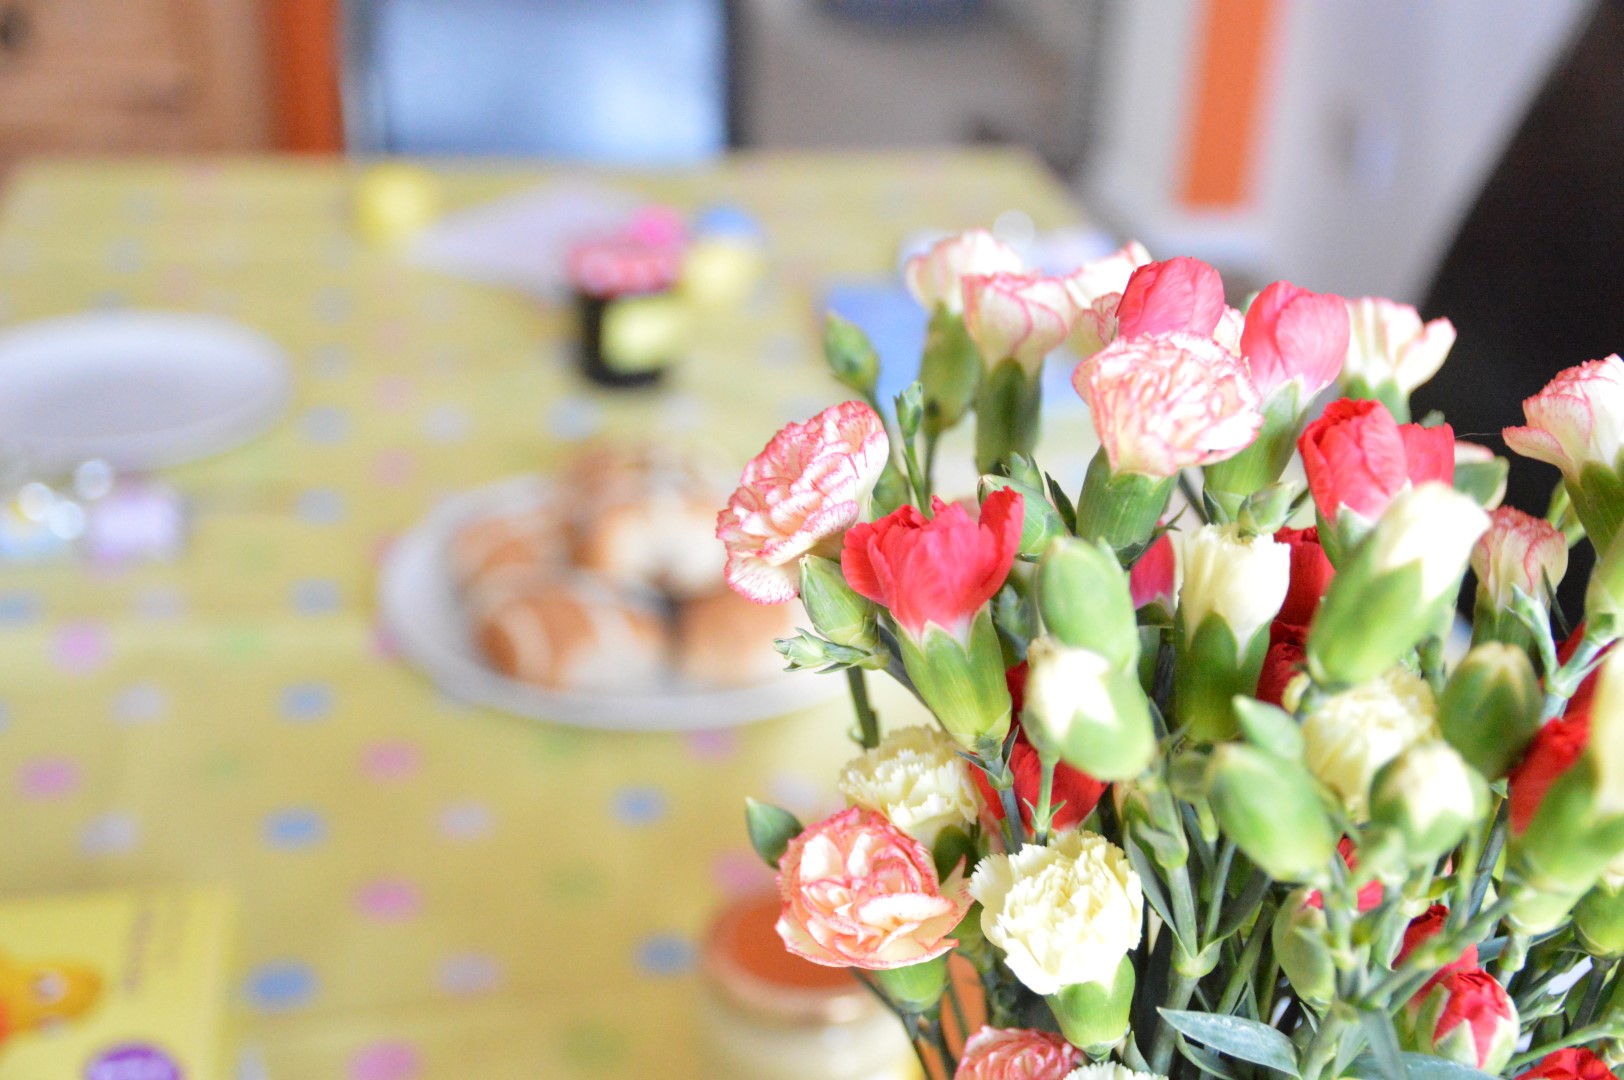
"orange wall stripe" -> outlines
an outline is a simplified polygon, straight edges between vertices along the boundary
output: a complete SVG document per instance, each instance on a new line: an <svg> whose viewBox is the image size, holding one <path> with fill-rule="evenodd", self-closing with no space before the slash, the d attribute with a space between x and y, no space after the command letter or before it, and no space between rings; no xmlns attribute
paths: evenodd
<svg viewBox="0 0 1624 1080"><path fill-rule="evenodd" d="M1268 52L1279 14L1276 0L1205 0L1203 24L1197 44L1198 61L1185 140L1184 174L1180 186L1180 200L1192 209L1217 210L1241 208L1250 200L1253 166L1268 102Z"/></svg>
<svg viewBox="0 0 1624 1080"><path fill-rule="evenodd" d="M272 0L266 6L268 21L268 64L274 96L277 144L282 149L300 152L331 153L343 150L342 120L339 93L339 43L338 0Z"/></svg>

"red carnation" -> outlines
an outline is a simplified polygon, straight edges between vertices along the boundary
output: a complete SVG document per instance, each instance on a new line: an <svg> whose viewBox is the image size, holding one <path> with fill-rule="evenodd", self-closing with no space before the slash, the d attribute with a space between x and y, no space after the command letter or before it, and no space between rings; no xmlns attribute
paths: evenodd
<svg viewBox="0 0 1624 1080"><path fill-rule="evenodd" d="M1177 257L1165 261L1148 263L1137 268L1130 277L1116 311L1119 339L1184 331L1207 337L1212 336L1226 310L1221 277L1213 267L1194 258Z"/></svg>
<svg viewBox="0 0 1624 1080"><path fill-rule="evenodd" d="M922 638L927 624L934 623L963 640L976 614L1004 583L1017 553L1023 521L1023 497L1011 488L989 493L981 508L978 522L961 506L933 500L934 517L928 518L909 504L876 521L855 526L846 535L841 561L844 578L857 593L885 606L909 635Z"/></svg>
<svg viewBox="0 0 1624 1080"><path fill-rule="evenodd" d="M1303 627L1309 625L1335 573L1321 543L1318 528L1311 526L1303 529L1282 528L1276 532L1274 539L1289 546L1292 553L1288 593L1276 618L1277 622Z"/></svg>
<svg viewBox="0 0 1624 1080"><path fill-rule="evenodd" d="M1356 897L1356 908L1361 913L1372 910L1382 903L1384 896L1384 889L1380 880L1372 880L1358 890ZM1338 843L1337 852L1349 870L1355 870L1358 864L1352 839L1344 836ZM1305 902L1308 907L1323 908L1323 898L1320 890L1312 890L1306 897Z"/></svg>
<svg viewBox="0 0 1624 1080"><path fill-rule="evenodd" d="M1305 655L1304 649L1307 633L1307 627L1277 620L1270 628L1270 644L1266 653L1255 694L1258 700L1281 707L1287 686L1303 670Z"/></svg>
<svg viewBox="0 0 1624 1080"><path fill-rule="evenodd" d="M1061 761L1056 764L1050 803L1060 808L1051 822L1054 829L1064 829L1079 825L1095 806L1109 785ZM1033 826L1032 809L1040 798L1042 770L1038 753L1028 740L1023 729L1019 730L1011 750L1010 765L1014 778L1014 793L1024 825L1030 830ZM972 776L991 815L1001 822L1005 816L1000 796L992 787L981 769L971 769Z"/></svg>
<svg viewBox="0 0 1624 1080"><path fill-rule="evenodd" d="M1433 480L1452 483L1454 468L1454 433L1447 423L1428 429L1415 424L1398 424L1384 405L1376 401L1344 399L1331 403L1320 418L1306 428L1298 443L1316 506L1325 520L1334 521L1343 506L1373 522L1397 494L1407 486Z"/></svg>
<svg viewBox="0 0 1624 1080"><path fill-rule="evenodd" d="M1591 1051L1581 1046L1556 1051L1544 1057L1529 1071L1519 1074L1517 1080L1614 1080L1614 1075L1603 1060Z"/></svg>
<svg viewBox="0 0 1624 1080"><path fill-rule="evenodd" d="M1402 963L1419 944L1435 935L1443 929L1449 914L1449 908L1442 904L1433 904L1425 914L1413 920L1405 930L1400 948L1394 960L1395 967ZM1417 991L1417 995L1423 994L1450 972L1473 970L1478 966L1478 951L1475 943L1467 946L1457 959L1443 966Z"/></svg>
<svg viewBox="0 0 1624 1080"><path fill-rule="evenodd" d="M1267 397L1287 381L1298 380L1302 387L1299 401L1304 405L1337 378L1347 354L1351 328L1347 303L1341 296L1314 293L1282 280L1265 286L1247 310L1241 342L1241 353L1246 357L1260 393Z"/></svg>
<svg viewBox="0 0 1624 1080"><path fill-rule="evenodd" d="M1164 533L1143 552L1130 571L1130 591L1133 605L1136 610L1154 602L1160 602L1170 613L1174 607L1176 558L1170 534Z"/></svg>

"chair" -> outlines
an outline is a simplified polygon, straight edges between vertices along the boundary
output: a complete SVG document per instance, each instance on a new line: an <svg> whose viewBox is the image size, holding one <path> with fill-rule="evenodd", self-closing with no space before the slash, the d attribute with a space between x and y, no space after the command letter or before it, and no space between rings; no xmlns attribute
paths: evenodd
<svg viewBox="0 0 1624 1080"><path fill-rule="evenodd" d="M375 154L533 156L615 165L662 166L692 163L714 156L736 142L734 71L736 21L731 0L344 0L344 94L346 137L353 152Z"/></svg>

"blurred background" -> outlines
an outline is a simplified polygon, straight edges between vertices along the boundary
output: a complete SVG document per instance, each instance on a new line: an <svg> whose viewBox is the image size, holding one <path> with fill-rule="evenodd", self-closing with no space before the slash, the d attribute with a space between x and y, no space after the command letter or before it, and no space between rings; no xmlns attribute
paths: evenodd
<svg viewBox="0 0 1624 1080"><path fill-rule="evenodd" d="M715 912L772 884L744 838L739 805L757 795L810 819L828 810L850 720L839 679L778 678L771 628L729 613L711 526L740 466L778 428L846 396L824 369L818 331L828 306L859 322L880 347L882 401L912 379L926 318L900 286L899 257L947 231L988 226L1045 270L1066 270L1136 237L1158 258L1194 254L1221 269L1233 303L1275 278L1350 297L1387 296L1454 320L1460 335L1449 364L1415 399L1498 453L1499 431L1555 372L1624 344L1624 0L0 0L0 489L0 664L0 1030L93 1017L94 975L29 967L88 941L81 917L186 958L202 1002L178 1013L186 1038L230 1032L240 1080L374 1080L697 1074L693 984L717 945ZM624 619L592 645L598 683L566 704L495 656L467 658L476 572L560 559L559 510L530 498L538 478L599 495L600 548L652 563L679 552L705 580L640 624L622 598L575 604L572 625ZM1047 373L1044 464L1071 484L1094 447L1060 362ZM722 444L721 494L660 453L564 463L600 441ZM718 680L685 699L623 687L696 643ZM15 896L178 886L221 890L201 899L28 909ZM482 692L463 693L420 659L402 628L447 637ZM648 370L581 370L624 298L621 348ZM1518 460L1507 503L1541 512L1556 471ZM57 1080L55 1072L0 1044L0 1080ZM171 1076L132 1049L104 1075ZM77 992L23 1015L17 995L67 985ZM590 257L608 258L614 288L594 294ZM889 723L912 705L899 693L879 704ZM410 617L379 621L393 594Z"/></svg>

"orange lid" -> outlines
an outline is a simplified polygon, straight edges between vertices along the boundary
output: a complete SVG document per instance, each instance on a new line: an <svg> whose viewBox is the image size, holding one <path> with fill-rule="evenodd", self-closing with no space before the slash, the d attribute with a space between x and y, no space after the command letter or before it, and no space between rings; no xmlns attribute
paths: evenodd
<svg viewBox="0 0 1624 1080"><path fill-rule="evenodd" d="M815 964L789 953L774 928L782 906L777 893L760 893L737 899L722 910L710 927L704 946L704 972L709 981L731 1005L766 1020L812 1025L850 1022L865 1017L882 1007L849 970Z"/></svg>

